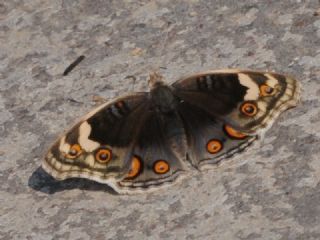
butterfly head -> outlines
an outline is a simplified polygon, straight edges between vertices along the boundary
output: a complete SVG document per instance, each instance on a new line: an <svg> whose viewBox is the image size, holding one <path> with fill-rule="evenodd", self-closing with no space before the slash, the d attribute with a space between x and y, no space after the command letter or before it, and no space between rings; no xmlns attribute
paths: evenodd
<svg viewBox="0 0 320 240"><path fill-rule="evenodd" d="M148 82L149 86L149 87L151 90L159 86L164 85L165 85L163 81L163 76L160 74L154 71L155 72L150 73Z"/></svg>

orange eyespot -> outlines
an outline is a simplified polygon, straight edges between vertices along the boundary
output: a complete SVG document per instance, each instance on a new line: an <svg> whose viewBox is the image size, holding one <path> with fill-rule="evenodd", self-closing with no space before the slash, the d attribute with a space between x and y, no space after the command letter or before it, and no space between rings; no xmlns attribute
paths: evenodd
<svg viewBox="0 0 320 240"><path fill-rule="evenodd" d="M242 104L241 108L241 112L247 116L252 117L256 115L258 111L257 106L255 104L248 102L244 102L246 103Z"/></svg>
<svg viewBox="0 0 320 240"><path fill-rule="evenodd" d="M80 145L78 144L73 144L70 148L70 149L66 155L67 158L72 159L76 158L77 157L82 153L82 149Z"/></svg>
<svg viewBox="0 0 320 240"><path fill-rule="evenodd" d="M224 128L225 131L229 137L237 139L243 139L247 137L248 136L234 129L230 126L229 125L225 125Z"/></svg>
<svg viewBox="0 0 320 240"><path fill-rule="evenodd" d="M260 86L260 95L263 96L269 96L273 95L275 89L265 84L264 84Z"/></svg>
<svg viewBox="0 0 320 240"><path fill-rule="evenodd" d="M112 151L106 148L102 148L98 150L95 155L95 159L99 162L102 163L106 163L111 160L112 156Z"/></svg>
<svg viewBox="0 0 320 240"><path fill-rule="evenodd" d="M159 160L155 162L153 168L155 172L156 173L160 174L164 174L166 173L170 170L170 166L169 165L166 161L162 160Z"/></svg>
<svg viewBox="0 0 320 240"><path fill-rule="evenodd" d="M132 178L136 177L139 173L141 169L141 162L139 158L135 156L133 158L132 157L131 168L126 178Z"/></svg>
<svg viewBox="0 0 320 240"><path fill-rule="evenodd" d="M213 139L209 141L208 140L207 147L207 151L212 154L218 153L218 152L222 150L223 146L221 142L218 140Z"/></svg>

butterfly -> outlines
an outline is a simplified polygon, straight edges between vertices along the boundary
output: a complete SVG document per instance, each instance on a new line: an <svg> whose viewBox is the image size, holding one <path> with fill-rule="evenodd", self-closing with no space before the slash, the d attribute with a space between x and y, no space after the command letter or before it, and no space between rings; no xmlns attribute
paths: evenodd
<svg viewBox="0 0 320 240"><path fill-rule="evenodd" d="M263 133L270 127L278 115L289 108L296 106L299 100L300 90L299 83L291 77L275 73L233 69L227 69L198 73L181 79L170 85L165 83L162 76L156 73L150 75L150 91L134 93L122 96L103 104L87 114L73 127L57 140L49 150L42 164L44 170L58 180L77 177L90 179L111 186L117 193L134 193L152 190L174 183L186 176L194 169L202 170L212 167L247 148Z"/></svg>

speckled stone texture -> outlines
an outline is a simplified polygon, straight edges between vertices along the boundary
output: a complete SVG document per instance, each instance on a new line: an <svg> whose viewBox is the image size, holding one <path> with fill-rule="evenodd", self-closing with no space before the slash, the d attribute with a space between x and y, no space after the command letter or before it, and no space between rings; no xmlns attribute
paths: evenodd
<svg viewBox="0 0 320 240"><path fill-rule="evenodd" d="M0 2L0 194L0 239L251 239L285 240L290 239L320 239L320 51L320 2L315 0L221 1L193 0L178 1L160 0L156 1L138 0L109 1L96 0L58 1L35 0L12 0ZM263 142L246 152L236 156L217 169L201 173L197 172L180 184L152 193L129 196L116 194L107 186L84 180L75 179L58 182L51 178L39 167L43 156L54 139L94 106L93 96L100 96L109 99L129 91L147 91L147 77L151 70L158 69L170 83L184 75L205 70L231 67L278 71L291 75L300 80L303 87L302 101L299 106L283 114L267 133ZM63 77L62 72L81 54L87 57L68 75Z"/></svg>

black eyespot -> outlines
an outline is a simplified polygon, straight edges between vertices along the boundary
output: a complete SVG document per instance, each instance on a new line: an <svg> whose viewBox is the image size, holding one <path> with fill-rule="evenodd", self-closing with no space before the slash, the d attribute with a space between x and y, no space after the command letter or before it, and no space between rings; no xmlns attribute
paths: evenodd
<svg viewBox="0 0 320 240"><path fill-rule="evenodd" d="M106 163L112 159L112 151L106 148L102 148L98 150L95 155L95 159L100 162L102 163Z"/></svg>
<svg viewBox="0 0 320 240"><path fill-rule="evenodd" d="M260 94L263 96L271 96L274 92L275 89L265 84L264 84L260 86Z"/></svg>
<svg viewBox="0 0 320 240"><path fill-rule="evenodd" d="M71 146L70 149L66 155L67 158L73 159L79 156L80 154L81 156L82 150L82 149L80 145L79 144L75 144Z"/></svg>
<svg viewBox="0 0 320 240"><path fill-rule="evenodd" d="M258 111L257 106L255 104L248 102L244 102L246 103L242 104L241 108L241 112L247 116L252 117L256 115Z"/></svg>

